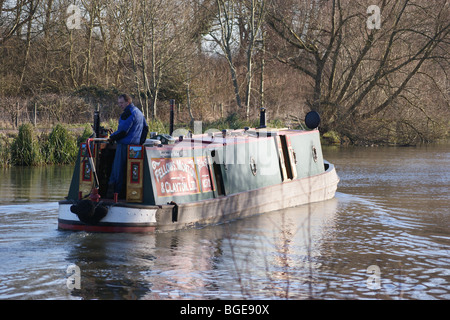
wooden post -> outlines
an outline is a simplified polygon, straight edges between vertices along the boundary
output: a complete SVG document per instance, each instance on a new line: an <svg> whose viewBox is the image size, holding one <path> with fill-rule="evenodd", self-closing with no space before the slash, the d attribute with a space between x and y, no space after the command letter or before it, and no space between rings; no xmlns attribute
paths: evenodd
<svg viewBox="0 0 450 320"><path fill-rule="evenodd" d="M16 112L15 123L15 127L18 128L19 118L19 102L17 102L16 107Z"/></svg>
<svg viewBox="0 0 450 320"><path fill-rule="evenodd" d="M38 126L37 125L37 105L35 101L34 106L34 118L33 116L34 127Z"/></svg>

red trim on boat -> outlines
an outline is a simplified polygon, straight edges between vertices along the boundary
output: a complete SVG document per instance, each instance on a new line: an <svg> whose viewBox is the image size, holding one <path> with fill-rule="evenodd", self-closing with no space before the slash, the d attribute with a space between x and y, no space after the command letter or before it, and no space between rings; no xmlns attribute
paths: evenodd
<svg viewBox="0 0 450 320"><path fill-rule="evenodd" d="M95 232L116 233L139 233L154 232L157 228L154 226L108 226L94 225L74 224L70 224L58 222L58 229L77 231Z"/></svg>

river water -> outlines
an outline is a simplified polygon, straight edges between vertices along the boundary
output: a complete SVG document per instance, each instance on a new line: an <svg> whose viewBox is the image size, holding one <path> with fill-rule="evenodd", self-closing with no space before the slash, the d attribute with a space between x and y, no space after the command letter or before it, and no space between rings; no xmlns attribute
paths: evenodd
<svg viewBox="0 0 450 320"><path fill-rule="evenodd" d="M72 174L72 167L12 168L0 171L0 299L263 299L450 299L450 144L407 148L324 148L325 158L335 164L341 180L335 198L325 202L269 213L212 227L157 234L103 234L61 231L57 230L57 201L66 195Z"/></svg>

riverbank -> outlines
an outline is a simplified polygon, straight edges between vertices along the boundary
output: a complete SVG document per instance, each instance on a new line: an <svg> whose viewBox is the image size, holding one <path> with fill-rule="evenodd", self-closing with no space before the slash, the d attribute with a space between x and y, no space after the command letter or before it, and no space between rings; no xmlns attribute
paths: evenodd
<svg viewBox="0 0 450 320"><path fill-rule="evenodd" d="M79 143L92 134L88 126L70 127L59 124L50 129L35 128L31 123L20 125L17 131L11 130L3 130L0 134L0 167L17 166L35 166L51 164L70 164L75 161Z"/></svg>
<svg viewBox="0 0 450 320"><path fill-rule="evenodd" d="M9 128L0 130L0 167L17 166L35 166L53 164L59 165L66 164L71 164L75 161L79 144L87 139L92 133L91 124L57 124L52 127L36 127L29 123L24 123L17 129ZM259 126L259 119L249 120L243 120L234 112L227 117L208 122L202 122L200 127L190 124L177 123L174 128L180 132L192 131L195 135L200 129L202 133L211 130L233 129ZM417 144L397 142L393 140L387 141L375 141L370 139L353 141L334 131L322 133L321 140L323 145L332 146L363 146L368 147L391 146L412 146ZM302 123L287 123L281 119L275 119L268 122L267 126L275 128L290 127L294 129L303 129ZM149 131L169 134L170 124L157 120L149 123ZM103 127L115 130L117 126L117 122L110 121L102 123Z"/></svg>
<svg viewBox="0 0 450 320"><path fill-rule="evenodd" d="M17 166L35 166L53 164L70 164L75 161L79 144L87 139L92 133L92 129L91 124L57 124L51 128L41 127L36 127L29 123L21 124L18 129L9 128L0 130L0 167ZM201 132L211 129L219 130L249 127L255 127L259 125L259 120L248 121L240 119L235 113L225 118L212 122L202 123ZM170 129L170 125L159 120L149 122L149 131L168 134ZM101 124L104 128L116 130L118 123L109 121ZM192 129L189 124L177 124L175 129L186 132ZM273 127L282 127L283 123L277 119L268 124ZM197 133L198 128L194 128L193 133Z"/></svg>

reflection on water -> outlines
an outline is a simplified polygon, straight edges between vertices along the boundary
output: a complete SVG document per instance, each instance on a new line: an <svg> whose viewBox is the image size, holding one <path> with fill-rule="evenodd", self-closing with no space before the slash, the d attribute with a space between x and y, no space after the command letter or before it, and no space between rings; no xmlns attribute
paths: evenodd
<svg viewBox="0 0 450 320"><path fill-rule="evenodd" d="M446 145L420 148L325 148L325 157L336 165L341 180L335 200L269 213L212 227L156 234L100 234L57 230L57 200L65 196L72 174L71 169L56 167L49 168L9 169L3 172L0 190L0 299L278 299L449 299L450 229L449 197L450 177L450 147ZM80 268L81 290L67 288L67 267L73 263ZM377 266L379 274L368 273L369 266Z"/></svg>
<svg viewBox="0 0 450 320"><path fill-rule="evenodd" d="M88 299L189 299L222 298L222 299L284 297L296 298L305 297L297 290L296 296L291 295L290 290L296 287L293 283L308 277L304 270L308 265L308 243L319 243L322 232L330 226L332 216L338 201L332 200L325 203L280 211L250 218L233 223L205 228L147 235L71 233L69 249L66 259L68 264L75 264L80 267L82 274L82 289L73 291L73 296Z"/></svg>
<svg viewBox="0 0 450 320"><path fill-rule="evenodd" d="M0 168L0 204L15 202L58 201L67 195L67 189L73 174L73 166L50 166L48 167L22 167Z"/></svg>

